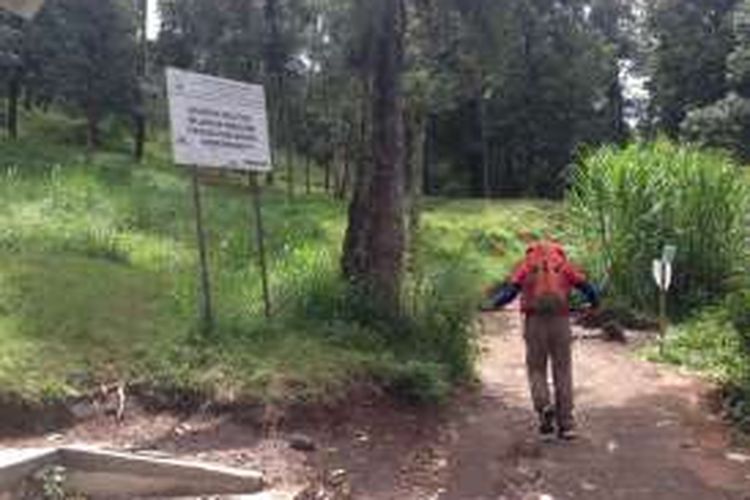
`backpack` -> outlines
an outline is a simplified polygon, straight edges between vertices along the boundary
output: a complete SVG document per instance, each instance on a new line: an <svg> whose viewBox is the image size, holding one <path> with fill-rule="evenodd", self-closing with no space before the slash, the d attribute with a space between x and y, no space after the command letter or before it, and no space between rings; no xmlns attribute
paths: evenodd
<svg viewBox="0 0 750 500"><path fill-rule="evenodd" d="M570 289L567 274L568 261L564 250L560 245L550 242L534 243L527 249L525 261L528 274L523 287L527 307L535 313L541 315L551 315L566 314L568 307L568 296Z"/></svg>

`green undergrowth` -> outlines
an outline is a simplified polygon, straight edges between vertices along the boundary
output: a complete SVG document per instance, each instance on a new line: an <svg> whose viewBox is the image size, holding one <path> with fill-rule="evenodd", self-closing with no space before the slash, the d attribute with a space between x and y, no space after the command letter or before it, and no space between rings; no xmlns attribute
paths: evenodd
<svg viewBox="0 0 750 500"><path fill-rule="evenodd" d="M731 289L731 280L744 265L750 193L739 166L725 153L660 140L653 142L636 143L624 148L606 147L586 157L575 170L574 185L569 197L570 219L583 247L587 249L586 263L607 286L611 297L633 308L654 313L656 301L651 269L653 260L659 258L665 245L675 245L677 249L674 265L675 270L671 293L673 314L686 315L708 304L720 302Z"/></svg>
<svg viewBox="0 0 750 500"><path fill-rule="evenodd" d="M724 404L727 415L739 424L744 431L750 432L750 332L747 328L747 317L750 304L745 291L743 300L738 294L730 296L727 307L716 306L706 309L671 329L666 337L663 350L654 345L648 348L645 354L651 360L683 367L709 378L724 388ZM738 309L740 301L743 308Z"/></svg>
<svg viewBox="0 0 750 500"><path fill-rule="evenodd" d="M2 392L32 401L73 396L102 383L122 380L193 392L226 402L249 400L309 401L341 397L358 384L376 384L413 401L439 401L446 397L454 385L472 378L474 355L473 317L483 283L502 278L522 252L524 236L558 231L563 226L557 205L526 202L501 203L431 200L425 203L419 249L405 288L403 314L397 318L380 318L365 298L354 297L339 280L338 264L346 217L346 205L321 193L285 198L283 179L263 194L274 318L264 320L249 195L243 179L204 179L203 192L216 327L209 337L199 334L195 232L189 179L185 172L169 165L164 149L151 144L145 164L136 165L118 151L84 155L79 148L24 139L16 143L0 142L0 385Z"/></svg>

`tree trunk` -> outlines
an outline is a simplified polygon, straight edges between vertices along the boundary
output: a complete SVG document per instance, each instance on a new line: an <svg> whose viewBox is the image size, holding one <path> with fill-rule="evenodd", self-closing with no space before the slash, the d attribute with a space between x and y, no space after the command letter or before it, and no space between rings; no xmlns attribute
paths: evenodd
<svg viewBox="0 0 750 500"><path fill-rule="evenodd" d="M91 152L97 148L99 144L99 120L98 111L95 104L89 104L86 115L87 123L87 151Z"/></svg>
<svg viewBox="0 0 750 500"><path fill-rule="evenodd" d="M405 125L406 160L405 177L406 200L407 206L406 212L407 222L406 240L407 256L407 269L416 284L421 281L421 276L419 252L419 235L421 223L421 209L422 177L420 171L424 163L425 119L424 114L421 110L415 109L411 113L407 113L404 119ZM416 309L416 301L411 305Z"/></svg>
<svg viewBox="0 0 750 500"><path fill-rule="evenodd" d="M340 176L340 181L337 189L336 198L342 200L346 199L347 194L349 190L350 179L351 147L348 140L347 140L343 150L342 161L342 170Z"/></svg>
<svg viewBox="0 0 750 500"><path fill-rule="evenodd" d="M145 98L143 90L143 85L146 79L147 49L147 39L146 35L148 20L147 0L138 0L137 5L137 11L139 22L139 41L137 67L137 72L138 80L137 84L135 109L133 118L134 122L134 157L137 162L141 162L144 155L146 136L146 125Z"/></svg>
<svg viewBox="0 0 750 500"><path fill-rule="evenodd" d="M26 84L25 88L23 104L24 102L24 109L29 112L32 111L34 103L34 95L30 85Z"/></svg>
<svg viewBox="0 0 750 500"><path fill-rule="evenodd" d="M366 216L368 197L367 189L370 184L373 163L370 139L371 119L371 112L372 108L370 102L372 92L371 88L372 84L368 68L359 76L362 88L359 105L360 111L357 143L357 162L352 196L349 207L348 226L345 236L342 263L342 269L345 276L352 281L366 272L367 265L366 258L367 253L366 249L368 228L368 220Z"/></svg>
<svg viewBox="0 0 750 500"><path fill-rule="evenodd" d="M9 137L14 140L18 138L18 103L20 95L20 82L17 73L9 80L8 93L7 122Z"/></svg>
<svg viewBox="0 0 750 500"><path fill-rule="evenodd" d="M146 136L146 119L142 109L136 111L134 118L134 158L137 162L141 162L144 156Z"/></svg>
<svg viewBox="0 0 750 500"><path fill-rule="evenodd" d="M264 22L266 30L264 40L264 76L268 92L270 121L271 146L275 162L278 166L280 162L280 143L279 138L281 121L280 110L282 100L281 93L283 82L283 75L284 55L280 47L280 9L279 0L267 0L264 4L263 10ZM266 176L267 185L272 186L275 182L274 172L270 171Z"/></svg>
<svg viewBox="0 0 750 500"><path fill-rule="evenodd" d="M283 118L283 133L285 149L285 161L287 181L287 197L291 202L295 195L295 180L294 157L295 152L294 143L294 134L292 128L293 118L293 109L288 98L285 98L282 110ZM281 91L285 94L287 92Z"/></svg>
<svg viewBox="0 0 750 500"><path fill-rule="evenodd" d="M344 271L349 273L350 281L366 288L375 304L395 314L399 308L404 256L403 156L403 122L401 84L401 76L403 60L404 11L402 0L381 0L382 5L377 5L380 29L375 30L372 109L372 142L374 161L372 176L366 190L366 202L359 200L358 209L362 211L360 224L364 227L364 240L366 244L362 246L361 264L353 267L347 265L350 256L344 255ZM348 231L359 231L363 228L349 226Z"/></svg>
<svg viewBox="0 0 750 500"><path fill-rule="evenodd" d="M326 158L324 168L324 189L326 193L330 193L331 189L332 165L332 161L328 158Z"/></svg>
<svg viewBox="0 0 750 500"><path fill-rule="evenodd" d="M486 119L487 113L486 113L484 96L480 92L477 105L478 105L478 115L480 134L481 147L482 167L482 194L485 199L490 199L492 195L490 180L490 167L489 148Z"/></svg>
<svg viewBox="0 0 750 500"><path fill-rule="evenodd" d="M306 195L310 195L312 191L311 182L311 160L309 152L305 156L305 179Z"/></svg>
<svg viewBox="0 0 750 500"><path fill-rule="evenodd" d="M432 173L434 170L436 155L435 149L437 126L437 115L430 111L424 124L423 158L422 175L422 189L425 196L431 196L434 190Z"/></svg>

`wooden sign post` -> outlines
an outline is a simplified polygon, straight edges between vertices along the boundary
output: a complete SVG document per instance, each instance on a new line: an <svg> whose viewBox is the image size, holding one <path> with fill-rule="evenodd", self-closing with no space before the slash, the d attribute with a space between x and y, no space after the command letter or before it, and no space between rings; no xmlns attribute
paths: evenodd
<svg viewBox="0 0 750 500"><path fill-rule="evenodd" d="M265 93L262 86L229 80L172 68L166 70L174 163L191 167L200 271L201 293L201 317L205 333L213 329L214 318L212 306L206 237L204 230L198 173L199 167L248 172L251 180L255 224L257 235L259 262L262 277L263 295L265 315L270 318L271 310L260 195L260 187L257 181L257 174L271 171L271 163Z"/></svg>

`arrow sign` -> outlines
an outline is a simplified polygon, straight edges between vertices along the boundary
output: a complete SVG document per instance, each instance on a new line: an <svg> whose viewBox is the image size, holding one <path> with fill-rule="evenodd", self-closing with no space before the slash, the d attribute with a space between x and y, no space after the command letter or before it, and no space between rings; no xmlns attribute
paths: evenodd
<svg viewBox="0 0 750 500"><path fill-rule="evenodd" d="M672 282L673 271L671 262L666 260L653 260L653 273L654 279L658 287L665 292L670 289Z"/></svg>
<svg viewBox="0 0 750 500"><path fill-rule="evenodd" d="M28 19L30 19L39 11L45 0L0 0L0 8Z"/></svg>
<svg viewBox="0 0 750 500"><path fill-rule="evenodd" d="M676 245L666 245L663 250L662 260L669 263L673 263L676 255L677 249Z"/></svg>

